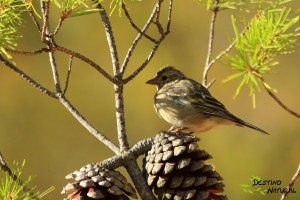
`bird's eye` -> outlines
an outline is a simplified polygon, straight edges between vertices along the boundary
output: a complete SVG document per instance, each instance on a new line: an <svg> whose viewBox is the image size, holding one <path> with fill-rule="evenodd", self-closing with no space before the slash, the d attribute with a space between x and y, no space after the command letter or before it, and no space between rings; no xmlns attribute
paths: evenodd
<svg viewBox="0 0 300 200"><path fill-rule="evenodd" d="M165 76L161 76L163 77L160 79L165 80L169 77Z"/></svg>

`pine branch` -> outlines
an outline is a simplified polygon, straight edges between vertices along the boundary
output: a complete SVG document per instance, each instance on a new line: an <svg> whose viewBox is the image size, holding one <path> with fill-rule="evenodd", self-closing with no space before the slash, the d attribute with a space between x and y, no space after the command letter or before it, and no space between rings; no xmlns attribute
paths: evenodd
<svg viewBox="0 0 300 200"><path fill-rule="evenodd" d="M40 50L30 51L24 51L16 50L8 48L6 48L4 47L5 50L10 53L21 55L30 56L37 55L43 53L48 52L51 50L47 48L38 49Z"/></svg>
<svg viewBox="0 0 300 200"><path fill-rule="evenodd" d="M151 149L152 143L154 139L154 137L151 137L138 142L127 152L123 154L114 156L103 161L101 161L101 166L103 166L105 168L111 169L115 169L124 165L124 163L128 162L129 158L131 157L136 159Z"/></svg>
<svg viewBox="0 0 300 200"><path fill-rule="evenodd" d="M129 21L132 27L138 31L140 36L140 34L148 39L154 43L156 43L156 40L144 32L148 29L148 28L150 24L151 23L153 18L152 19L152 14L149 19L146 23L143 29L142 30L138 28L138 27L134 22L130 15L125 3L122 3L122 8L125 14L125 15ZM152 13L156 12L156 7L160 6L157 3Z"/></svg>
<svg viewBox="0 0 300 200"><path fill-rule="evenodd" d="M40 33L41 33L41 28L39 23L34 13L33 9L32 9L27 6L26 8L29 14L35 25Z"/></svg>
<svg viewBox="0 0 300 200"><path fill-rule="evenodd" d="M37 197L32 191L32 189L25 185L24 186L24 181L21 180L20 177L17 176L11 169L7 164L1 152L0 153L0 166L1 170L2 170L7 173L8 173L9 176L12 180L20 185L22 189L22 191L32 196L34 196L34 199L38 200L41 199Z"/></svg>
<svg viewBox="0 0 300 200"><path fill-rule="evenodd" d="M300 114L294 111L287 106L274 94L270 88L266 87L265 83L263 79L264 78L260 78L263 80L263 86L267 92L279 105L281 107L286 111L297 118L300 118Z"/></svg>
<svg viewBox="0 0 300 200"><path fill-rule="evenodd" d="M300 176L300 164L299 164L297 169L288 186L287 189L289 191L292 189L295 184L297 180ZM289 195L289 192L285 192L287 193L283 193L280 200L286 200L288 195Z"/></svg>
<svg viewBox="0 0 300 200"><path fill-rule="evenodd" d="M49 12L50 4L50 0L44 0L46 1L41 1L42 10L43 14L43 25L41 34L41 38L42 42L46 42L46 36L50 36L46 34L48 33L46 33L49 26Z"/></svg>
<svg viewBox="0 0 300 200"><path fill-rule="evenodd" d="M50 1L41 1L41 8L43 16L44 25L43 26L42 36L43 40L41 41L45 41L47 45L47 46L50 50L54 45L53 39L49 37L45 38L45 37L50 35L49 22L49 11ZM59 74L57 68L57 66L54 54L53 52L49 51L49 56L51 67L52 72L54 81L55 89L56 87L56 92L60 94L62 93L62 91L59 78Z"/></svg>
<svg viewBox="0 0 300 200"><path fill-rule="evenodd" d="M133 79L146 67L153 57L158 49L158 48L163 41L170 32L170 26L172 18L171 19L172 14L171 16L173 5L173 0L170 0L169 3L168 14L168 18L167 27L165 32L161 33L161 36L159 40L158 40L153 48L146 59L142 64L142 65L137 68L133 73L123 80L124 85ZM156 19L157 17L157 12L158 14L160 10L159 6L158 6L156 10ZM157 4L159 5L161 4Z"/></svg>
<svg viewBox="0 0 300 200"><path fill-rule="evenodd" d="M126 129L124 112L123 85L124 84L114 84L116 113L117 125L118 137L119 141L120 149L121 152L126 151L129 149L128 138L127 140ZM106 34L111 56L113 69L114 73L114 77L118 79L119 80L121 80L121 75L120 70L119 61L116 44L114 38L113 31L107 14L101 3L97 3L96 7L101 10L100 14Z"/></svg>
<svg viewBox="0 0 300 200"><path fill-rule="evenodd" d="M93 127L80 113L63 95L59 95L59 99L60 101L71 114L78 120L80 124L84 126L88 131L90 133L100 141L104 144L116 154L120 154L119 147L115 144L108 138L103 134Z"/></svg>
<svg viewBox="0 0 300 200"><path fill-rule="evenodd" d="M213 45L214 38L215 26L217 15L219 10L218 7L219 0L215 0L214 3L214 7L211 19L210 26L209 41L208 46L208 50L206 62L203 74L203 82L202 82L205 87L208 88L208 84L209 86L213 83L211 82L209 85L207 82L207 76L210 69L212 65L209 65L211 57Z"/></svg>
<svg viewBox="0 0 300 200"><path fill-rule="evenodd" d="M98 71L100 73L111 82L115 84L121 83L120 82L120 81L108 74L106 71L93 61L85 56L72 50L66 48L58 45L59 44L55 44L55 46L51 49L53 50L57 50L65 53L79 59L84 62L88 64Z"/></svg>
<svg viewBox="0 0 300 200"><path fill-rule="evenodd" d="M11 69L15 72L20 76L26 80L26 81L32 85L37 89L42 92L53 98L58 98L56 94L56 93L53 92L49 90L40 84L38 83L24 72L18 68L13 64L11 63L7 60L0 54L0 61L6 66Z"/></svg>
<svg viewBox="0 0 300 200"><path fill-rule="evenodd" d="M149 18L144 26L142 30L139 31L139 33L135 39L132 43L125 57L124 61L122 65L121 70L122 75L123 75L125 71L132 54L135 48L142 37L143 36L144 36L150 40L155 43L157 43L157 41L155 39L151 38L151 39L147 37L148 35L144 33L147 31L157 12L157 7L160 5L157 3L152 12ZM133 27L135 27L135 25L130 16L128 12L126 7L124 5L123 11L124 9L125 14L129 20Z"/></svg>
<svg viewBox="0 0 300 200"><path fill-rule="evenodd" d="M69 81L72 68L73 58L73 56L70 56L68 70L66 81L65 86L65 88L63 92L63 95L65 95L67 91L69 85Z"/></svg>

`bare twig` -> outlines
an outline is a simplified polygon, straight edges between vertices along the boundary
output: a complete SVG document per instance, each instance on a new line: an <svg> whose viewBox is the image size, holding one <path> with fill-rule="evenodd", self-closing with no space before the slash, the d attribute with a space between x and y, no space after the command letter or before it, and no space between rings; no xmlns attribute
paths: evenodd
<svg viewBox="0 0 300 200"><path fill-rule="evenodd" d="M46 37L47 33L46 33L49 26L49 14L50 0L44 0L46 1L41 1L41 3L43 11L43 25L41 34L41 38L42 42L46 42ZM48 35L49 37L49 34Z"/></svg>
<svg viewBox="0 0 300 200"><path fill-rule="evenodd" d="M130 15L125 3L122 3L122 8L125 14L125 15L129 21L132 27L137 30L140 34L148 39L153 42L156 43L156 40L147 34L145 33L151 23L153 18L150 21L148 20L143 29L141 31L138 27L133 21ZM157 3L154 10L154 11L151 13L156 12L158 5ZM150 19L152 15L151 14L150 18L148 19Z"/></svg>
<svg viewBox="0 0 300 200"><path fill-rule="evenodd" d="M126 129L124 111L123 87L123 83L119 84L114 84L115 97L115 101L117 125L119 143L121 152L127 151L129 149L128 138L127 140ZM116 45L114 38L113 31L107 14L104 8L101 3L98 3L96 7L101 10L100 14L103 24L107 38L107 41L109 46L112 62L114 74L114 77L118 79L119 80L121 80L121 75L120 71L119 60Z"/></svg>
<svg viewBox="0 0 300 200"><path fill-rule="evenodd" d="M125 163L125 167L133 182L142 200L157 200L153 194L150 188L144 179L142 173L135 158L129 157L132 158L128 161L130 162ZM143 179L140 179L141 176ZM141 181L142 180L144 181Z"/></svg>
<svg viewBox="0 0 300 200"><path fill-rule="evenodd" d="M170 31L171 24L172 12L173 4L173 0L170 0L169 4L168 15L168 20L166 28L166 33L164 34L168 34Z"/></svg>
<svg viewBox="0 0 300 200"><path fill-rule="evenodd" d="M21 187L22 185L22 190L25 192L29 193L30 195L34 196L34 199L41 199L37 197L36 197L32 191L32 189L28 188L24 183L10 168L5 161L5 160L1 152L0 153L0 166L1 170L2 170L7 173L8 173L8 174L13 181L18 183Z"/></svg>
<svg viewBox="0 0 300 200"><path fill-rule="evenodd" d="M120 154L119 147L115 144L109 139L104 135L96 129L82 116L68 100L62 95L58 95L60 101L67 109L79 122L81 124L94 136L100 141L104 144L116 154Z"/></svg>
<svg viewBox="0 0 300 200"><path fill-rule="evenodd" d="M39 22L38 22L33 10L32 8L31 10L31 8L27 6L27 10L35 25L40 33L41 33L41 28Z"/></svg>
<svg viewBox="0 0 300 200"><path fill-rule="evenodd" d="M115 169L124 165L125 162L127 162L129 156L131 156L135 158L137 158L141 155L145 153L151 149L152 143L154 139L154 137L151 137L138 142L127 152L123 154L114 156L103 161L101 161L101 165L106 168L111 169Z"/></svg>
<svg viewBox="0 0 300 200"><path fill-rule="evenodd" d="M297 180L300 176L300 164L299 164L297 169L289 184L287 188L287 191L290 191L293 187L295 184ZM285 192L287 193L283 193L280 200L286 200L289 193L290 192Z"/></svg>
<svg viewBox="0 0 300 200"><path fill-rule="evenodd" d="M71 10L70 11L66 13L62 13L60 18L58 24L53 33L53 35L56 35L60 29L62 25L63 22L69 14L70 14Z"/></svg>
<svg viewBox="0 0 300 200"><path fill-rule="evenodd" d="M65 18L62 18L62 16L59 20L58 24L53 33L53 35L56 35L60 29Z"/></svg>
<svg viewBox="0 0 300 200"><path fill-rule="evenodd" d="M289 108L274 94L269 88L265 86L264 82L265 82L263 78L261 76L261 78L263 82L263 86L267 92L281 107L286 111L294 116L298 118L300 118L300 114L298 113L297 113Z"/></svg>
<svg viewBox="0 0 300 200"><path fill-rule="evenodd" d="M158 32L162 35L164 35L164 31L163 27L160 22L160 17L161 7L163 0L158 0L158 6L156 14L155 19L153 22L156 26L158 30Z"/></svg>
<svg viewBox="0 0 300 200"><path fill-rule="evenodd" d="M207 87L207 76L211 66L213 65L209 65L211 57L213 45L214 38L215 24L218 11L219 11L218 6L219 0L215 0L214 3L214 7L211 19L210 26L209 41L208 46L208 50L206 62L203 74L203 80L202 84L206 87Z"/></svg>
<svg viewBox="0 0 300 200"><path fill-rule="evenodd" d="M220 59L234 47L238 39L244 35L245 35L246 30L247 28L245 29L241 32L239 37L234 40L225 50L221 52L212 60L210 62L208 65L208 68L210 68L214 63Z"/></svg>
<svg viewBox="0 0 300 200"><path fill-rule="evenodd" d="M40 50L30 51L25 51L15 50L8 48L6 48L4 47L5 50L10 53L22 55L29 56L31 56L39 54L46 52L48 52L51 50L47 48L38 49Z"/></svg>
<svg viewBox="0 0 300 200"><path fill-rule="evenodd" d="M57 68L56 60L54 54L54 52L49 51L49 57L52 71L54 82L54 84L56 88L56 92L58 93L62 93L62 91L59 78L59 74ZM50 1L41 1L41 9L42 11L44 24L43 29L43 34L48 36L50 35L49 24L49 18L48 20L49 14L49 7ZM44 38L47 43L48 48L50 49L53 47L54 41L53 43L53 38Z"/></svg>
<svg viewBox="0 0 300 200"><path fill-rule="evenodd" d="M65 90L64 88L63 95L64 93L64 96L67 91L69 83L70 76L72 68L72 66L73 56L71 55L70 57L68 70L65 86Z"/></svg>
<svg viewBox="0 0 300 200"><path fill-rule="evenodd" d="M130 58L135 48L142 37L143 36L147 36L144 34L151 24L156 14L159 4L157 3L152 12L148 20L145 25L141 31L137 36L130 47L127 53L121 68L121 74L123 75L125 71L128 64ZM154 44L155 43L158 41L154 40ZM126 6L124 9L126 10Z"/></svg>
<svg viewBox="0 0 300 200"><path fill-rule="evenodd" d="M110 51L113 67L115 76L119 76L120 74L120 69L118 55L117 49L113 33L111 25L107 14L104 8L101 3L97 3L96 7L102 11L98 12L100 13L104 27Z"/></svg>
<svg viewBox="0 0 300 200"><path fill-rule="evenodd" d="M60 101L76 119L93 135L98 139L104 144L117 154L121 153L120 152L118 147L111 141L105 136L94 128L75 108L64 96L62 93L60 84L59 79L59 75L57 70L57 66L55 60L54 54L51 52L49 52L49 56L52 70L53 74L54 81L56 88L57 92L57 96L58 96ZM52 38L47 38L47 44L49 48L52 48L55 44ZM46 8L47 8L46 3L42 1L41 4L43 15L44 16L45 16ZM47 25L45 29L46 34L49 34L49 28Z"/></svg>
<svg viewBox="0 0 300 200"><path fill-rule="evenodd" d="M165 37L161 37L158 41L156 45L153 48L146 59L138 69L136 70L129 76L123 80L124 84L128 83L130 81L134 78L146 67L153 57L158 49L158 48L163 40L164 40Z"/></svg>
<svg viewBox="0 0 300 200"><path fill-rule="evenodd" d="M120 83L120 81L110 75L97 64L93 61L83 55L71 50L64 47L60 46L56 44L54 48L51 50L57 50L73 56L74 57L75 57L90 65L91 66L99 72L106 78L113 83L116 84Z"/></svg>
<svg viewBox="0 0 300 200"><path fill-rule="evenodd" d="M59 98L56 95L56 94L42 86L42 85L38 83L29 76L7 60L0 54L0 60L3 64L11 69L15 72L20 76L23 78L29 83L42 92L53 98Z"/></svg>
<svg viewBox="0 0 300 200"><path fill-rule="evenodd" d="M171 16L172 16L171 14L173 5L172 2L174 1L170 0L168 12L169 12L168 17L167 28L166 32L163 33L160 38L155 45L151 51L146 59L139 68L126 78L123 80L124 84L128 83L130 81L134 78L146 67L153 57L158 49L161 43L170 32ZM159 9L158 7L157 9Z"/></svg>

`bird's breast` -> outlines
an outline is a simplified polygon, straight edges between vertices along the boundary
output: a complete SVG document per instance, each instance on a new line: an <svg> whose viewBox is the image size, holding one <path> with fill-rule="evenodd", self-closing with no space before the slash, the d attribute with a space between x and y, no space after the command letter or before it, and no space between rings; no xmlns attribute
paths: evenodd
<svg viewBox="0 0 300 200"><path fill-rule="evenodd" d="M173 96L170 96L164 93L157 93L154 98L154 106L156 111L159 116L170 124L176 127L184 127L188 128L191 132L203 132L208 130L220 124L225 124L224 119L218 117L208 116L204 114L192 104L187 101L184 101L183 97L177 98Z"/></svg>

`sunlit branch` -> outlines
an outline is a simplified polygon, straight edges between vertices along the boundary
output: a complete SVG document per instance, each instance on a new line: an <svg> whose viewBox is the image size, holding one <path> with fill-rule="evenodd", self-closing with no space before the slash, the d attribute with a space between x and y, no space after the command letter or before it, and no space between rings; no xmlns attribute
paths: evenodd
<svg viewBox="0 0 300 200"><path fill-rule="evenodd" d="M122 6L123 12L124 10L125 15L129 21L132 27L135 29L142 35L151 41L155 43L156 43L156 40L147 34L145 33L150 24L151 24L153 18L152 18L152 15L151 15L149 19L150 19L151 17L152 19L150 20L148 20L143 29L142 30L138 28L138 27L134 22L131 17L125 3L123 3ZM156 12L158 5L157 3L156 5L153 12L151 13Z"/></svg>
<svg viewBox="0 0 300 200"><path fill-rule="evenodd" d="M171 14L173 6L172 2L174 1L170 0L168 11L168 18L167 27L166 31L162 33L160 39L158 40L146 59L142 64L142 65L137 68L133 73L123 80L124 84L128 83L130 81L134 78L146 67L153 57L158 49L158 48L162 42L170 32L170 26L172 18L170 17L172 16ZM156 8L159 9L159 8L160 7ZM159 12L158 9L157 12ZM160 5L159 3L158 5Z"/></svg>
<svg viewBox="0 0 300 200"><path fill-rule="evenodd" d="M8 48L4 48L7 52L20 55L30 56L37 55L43 53L48 52L51 50L47 48L38 49L40 50L30 51L25 51L15 50Z"/></svg>
<svg viewBox="0 0 300 200"><path fill-rule="evenodd" d="M41 34L41 38L42 42L45 42L46 40L46 34L49 24L49 12L50 4L50 0L44 0L46 1L41 1L41 3L43 11L43 25Z"/></svg>
<svg viewBox="0 0 300 200"><path fill-rule="evenodd" d="M0 60L3 64L11 69L15 72L20 76L25 79L25 80L36 88L40 91L44 93L53 98L58 98L55 93L47 89L40 84L38 83L25 73L7 60L0 54Z"/></svg>
<svg viewBox="0 0 300 200"><path fill-rule="evenodd" d="M300 176L300 164L299 164L297 169L289 184L287 188L287 191L290 191L293 187L295 184L297 180ZM280 200L286 200L288 195L289 195L289 192L284 192L282 195Z"/></svg>
<svg viewBox="0 0 300 200"><path fill-rule="evenodd" d="M104 135L96 129L81 115L79 111L77 111L73 105L62 95L59 95L59 99L60 101L67 109L79 122L81 124L94 136L100 141L104 144L116 154L120 154L119 147L115 144L109 139Z"/></svg>
<svg viewBox="0 0 300 200"><path fill-rule="evenodd" d="M70 76L72 68L73 57L71 54L69 61L68 71L66 79L65 88L63 92L64 96L67 91L69 83Z"/></svg>
<svg viewBox="0 0 300 200"><path fill-rule="evenodd" d="M156 4L156 5L153 10L148 20L145 25L141 31L137 36L130 47L127 53L122 66L121 68L121 72L123 75L125 71L128 64L130 58L135 48L142 37L143 36L147 36L144 34L151 24L156 14L159 4ZM153 41L155 43L157 42L154 38ZM124 9L126 10L126 6Z"/></svg>
<svg viewBox="0 0 300 200"><path fill-rule="evenodd" d="M209 71L212 65L209 65L211 57L213 45L214 38L215 26L217 14L219 10L218 7L219 0L215 0L214 3L214 7L211 19L210 26L209 38L208 47L208 51L205 66L203 74L203 80L202 84L206 87L208 88L207 77Z"/></svg>
<svg viewBox="0 0 300 200"><path fill-rule="evenodd" d="M13 181L17 183L21 186L23 191L30 194L31 196L35 196L33 198L38 200L39 199L41 198L36 197L32 191L32 189L27 187L28 186L24 185L24 181L21 180L11 169L7 164L1 152L0 153L0 166L1 170L2 170L7 173L8 173L9 176Z"/></svg>
<svg viewBox="0 0 300 200"><path fill-rule="evenodd" d="M272 89L267 88L264 83L263 86L267 92L280 106L281 107L286 111L297 118L300 118L300 114L299 114L288 107L270 90Z"/></svg>
<svg viewBox="0 0 300 200"><path fill-rule="evenodd" d="M66 48L58 45L56 43L56 46L52 48L54 49L52 50L56 50L60 51L77 58L88 64L98 71L99 72L106 78L113 83L117 84L117 83L121 82L119 81L110 75L103 69L97 64L96 63L85 56L81 54Z"/></svg>

